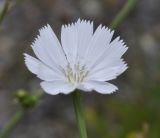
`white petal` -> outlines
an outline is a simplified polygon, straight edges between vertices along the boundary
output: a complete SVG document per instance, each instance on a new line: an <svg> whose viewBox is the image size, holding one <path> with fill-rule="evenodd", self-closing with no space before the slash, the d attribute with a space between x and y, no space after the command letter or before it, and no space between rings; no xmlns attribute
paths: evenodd
<svg viewBox="0 0 160 138"><path fill-rule="evenodd" d="M75 87L78 89L83 91L87 91L88 92L93 90L90 88L86 88L84 84L79 84Z"/></svg>
<svg viewBox="0 0 160 138"><path fill-rule="evenodd" d="M45 42L44 44L46 45L44 45L46 48L46 50L51 58L54 62L61 65L61 64L63 65L65 64L66 66L66 59L65 54L60 43L55 34L50 26L51 25L48 25L46 26L41 29L40 30L40 35L43 42Z"/></svg>
<svg viewBox="0 0 160 138"><path fill-rule="evenodd" d="M67 27L62 26L61 36L61 40L62 46L64 50L68 61L71 63L75 62L74 59L76 59L77 49L78 42L77 38L77 34L75 25L72 23L71 25L67 25L69 26Z"/></svg>
<svg viewBox="0 0 160 138"><path fill-rule="evenodd" d="M109 45L114 32L107 28L103 27L100 25L96 30L94 33L94 34L91 40L87 49L86 50L85 56L88 61L89 66L90 66L95 63L96 60L102 55L104 51L107 51L110 45Z"/></svg>
<svg viewBox="0 0 160 138"><path fill-rule="evenodd" d="M51 67L51 66L55 68L59 68L59 65L64 66L66 66L67 62L66 61L65 55L61 46L57 38L49 25L47 25L47 26L41 29L40 30L40 34L33 44L32 43L32 48L34 52L39 59L46 64Z"/></svg>
<svg viewBox="0 0 160 138"><path fill-rule="evenodd" d="M33 73L37 75L37 77L43 80L47 81L60 80L64 79L64 76L62 72L55 70L51 68L47 65L43 63L37 59L27 54L24 54L25 62L28 69Z"/></svg>
<svg viewBox="0 0 160 138"><path fill-rule="evenodd" d="M84 59L84 57L86 50L89 46L89 44L93 35L93 22L82 20L81 22L80 19L79 19L76 24L77 24L78 41L78 45L77 49L78 53L77 51L78 56L77 54L78 61L80 61Z"/></svg>
<svg viewBox="0 0 160 138"><path fill-rule="evenodd" d="M94 90L100 93L105 94L109 94L114 92L119 89L114 85L107 82L92 81L87 81L89 82L85 82L84 85L85 88L88 89Z"/></svg>
<svg viewBox="0 0 160 138"><path fill-rule="evenodd" d="M114 39L110 44L110 48L108 52L110 57L115 57L119 58L122 57L123 54L127 51L128 47L127 48L123 40L120 39L120 37L118 37Z"/></svg>
<svg viewBox="0 0 160 138"><path fill-rule="evenodd" d="M94 64L91 67L92 70L96 70L102 68L104 68L104 66L107 66L105 65L113 61L114 63L114 60L119 60L126 51L127 51L128 47L125 46L123 41L118 39L120 38L118 36L116 39L112 41L109 45L110 45L108 49L104 50L99 58L96 59L98 60L94 60Z"/></svg>
<svg viewBox="0 0 160 138"><path fill-rule="evenodd" d="M67 94L73 91L74 91L75 87L74 85L65 81L55 81L49 82L43 81L45 82L41 82L41 86L44 90L46 93L53 95L59 94L60 93Z"/></svg>
<svg viewBox="0 0 160 138"><path fill-rule="evenodd" d="M81 20L83 21L78 20L75 24L71 23L73 24L66 26L67 25L62 26L61 35L61 40L62 46L64 50L66 55L69 62L72 63L76 62L77 58L78 60L82 60L84 56L84 53L92 36L93 32L93 23L92 23L85 21Z"/></svg>
<svg viewBox="0 0 160 138"><path fill-rule="evenodd" d="M90 77L90 79L100 81L107 81L112 80L117 78L117 76L118 76L122 73L127 69L127 66L124 65L124 67L115 67L104 70L100 72L95 73L94 75Z"/></svg>
<svg viewBox="0 0 160 138"><path fill-rule="evenodd" d="M108 81L114 79L121 74L129 67L126 66L128 65L124 63L122 59L111 59L111 60L104 64L104 66L95 67L95 69L93 69L89 72L88 79L93 80L104 81Z"/></svg>
<svg viewBox="0 0 160 138"><path fill-rule="evenodd" d="M29 71L33 73L33 74L37 74L38 73L40 61L33 57L25 53L24 55L25 63Z"/></svg>
<svg viewBox="0 0 160 138"><path fill-rule="evenodd" d="M56 70L54 70L48 66L42 63L41 63L39 67L38 74L37 72L37 77L43 80L48 81L61 80L65 80L66 79L63 73L59 71L59 72Z"/></svg>

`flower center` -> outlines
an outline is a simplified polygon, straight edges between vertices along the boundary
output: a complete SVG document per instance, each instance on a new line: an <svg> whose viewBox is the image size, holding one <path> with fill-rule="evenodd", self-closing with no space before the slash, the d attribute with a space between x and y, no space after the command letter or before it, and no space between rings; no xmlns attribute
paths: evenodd
<svg viewBox="0 0 160 138"><path fill-rule="evenodd" d="M80 65L79 63L75 64L72 66L68 63L68 65L67 65L65 70L64 68L64 73L66 78L67 78L69 82L74 83L78 83L83 82L86 77L88 73L88 71L86 69L85 65Z"/></svg>

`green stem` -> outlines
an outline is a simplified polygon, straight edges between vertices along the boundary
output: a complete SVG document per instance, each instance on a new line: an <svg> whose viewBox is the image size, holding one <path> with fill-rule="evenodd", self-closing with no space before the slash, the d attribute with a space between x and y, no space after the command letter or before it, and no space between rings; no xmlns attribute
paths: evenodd
<svg viewBox="0 0 160 138"><path fill-rule="evenodd" d="M137 0L128 0L128 1L123 7L121 10L116 16L112 22L110 26L113 30L114 29L123 21L125 17L127 17L130 12L135 6L137 2Z"/></svg>
<svg viewBox="0 0 160 138"><path fill-rule="evenodd" d="M35 95L28 95L28 92L23 90L19 90L16 94L16 98L19 103L21 107L19 111L17 111L10 121L8 123L2 130L0 133L0 138L7 138L10 134L12 131L20 121L23 117L24 115L29 109L34 107L44 95L44 93L40 93L34 96Z"/></svg>
<svg viewBox="0 0 160 138"><path fill-rule="evenodd" d="M79 90L75 90L72 95L73 99L74 108L76 116L77 124L79 129L80 137L81 138L87 138L87 133L86 128L84 115L81 103L81 94Z"/></svg>
<svg viewBox="0 0 160 138"><path fill-rule="evenodd" d="M14 129L12 128L16 128L15 127L19 121L20 121L23 116L25 112L24 110L21 110L19 111L14 115L12 119L5 127L2 131L1 133L0 131L0 138L7 138L10 134L10 132Z"/></svg>
<svg viewBox="0 0 160 138"><path fill-rule="evenodd" d="M5 0L5 2L2 10L0 14L0 24L1 24L4 18L8 11L10 3L10 0Z"/></svg>

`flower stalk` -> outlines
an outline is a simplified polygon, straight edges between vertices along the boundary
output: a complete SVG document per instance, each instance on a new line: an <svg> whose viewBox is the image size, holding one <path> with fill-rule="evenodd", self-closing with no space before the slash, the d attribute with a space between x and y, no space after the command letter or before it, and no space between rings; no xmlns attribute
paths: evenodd
<svg viewBox="0 0 160 138"><path fill-rule="evenodd" d="M43 93L40 93L36 95L30 95L27 91L23 90L19 90L16 92L16 96L15 94L16 100L15 98L16 102L20 105L20 107L19 111L17 111L10 121L8 123L2 130L1 132L0 130L0 138L5 138L9 137L12 131L16 126L22 119L26 112L30 109L34 107L40 100L44 95Z"/></svg>
<svg viewBox="0 0 160 138"><path fill-rule="evenodd" d="M8 11L10 3L10 0L5 0L5 2L2 10L0 14L0 24L1 24L4 18Z"/></svg>
<svg viewBox="0 0 160 138"><path fill-rule="evenodd" d="M17 124L17 122L18 122L22 119L24 114L25 114L25 110L19 110L13 117L11 120L5 127L0 134L0 138L7 138L10 134L13 129L14 129Z"/></svg>
<svg viewBox="0 0 160 138"><path fill-rule="evenodd" d="M74 108L76 116L77 123L79 130L80 138L87 138L87 133L86 129L85 120L84 114L81 103L81 94L79 90L75 90L72 94Z"/></svg>
<svg viewBox="0 0 160 138"><path fill-rule="evenodd" d="M135 5L136 7L137 0L128 0L128 2L126 2L126 3L123 7L118 13L112 22L111 22L110 26L113 30L114 29L124 20L124 17L125 19L133 8L134 10Z"/></svg>

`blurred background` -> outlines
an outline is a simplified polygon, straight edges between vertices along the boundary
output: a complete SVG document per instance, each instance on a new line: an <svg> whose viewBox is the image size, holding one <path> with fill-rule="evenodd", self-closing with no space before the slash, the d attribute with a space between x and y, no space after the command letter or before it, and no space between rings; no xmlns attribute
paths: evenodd
<svg viewBox="0 0 160 138"><path fill-rule="evenodd" d="M138 0L137 4L130 14L122 22L116 29L114 37L120 35L123 40L125 41L129 48L124 57L127 61L129 65L129 69L122 75L118 77L118 79L113 81L114 84L118 85L119 89L116 93L109 95L102 95L95 92L89 93L83 93L84 98L83 101L89 138L160 138L160 0ZM58 37L60 36L61 24L68 23L75 21L79 18L93 20L95 24L95 29L100 22L104 25L109 26L112 21L117 14L127 1L128 0L11 0L8 11L3 21L0 25L0 131L19 109L18 105L14 102L15 94L19 89L23 89L32 94L36 93L38 91L42 91L39 84L39 79L37 78L26 69L23 59L23 52L33 53L30 46L37 34L39 29L48 23L51 25ZM59 95L55 96L45 95L36 106L27 112L12 132L9 138L78 138L78 134L72 102L71 95ZM0 0L0 10L4 9L3 8L4 1Z"/></svg>

